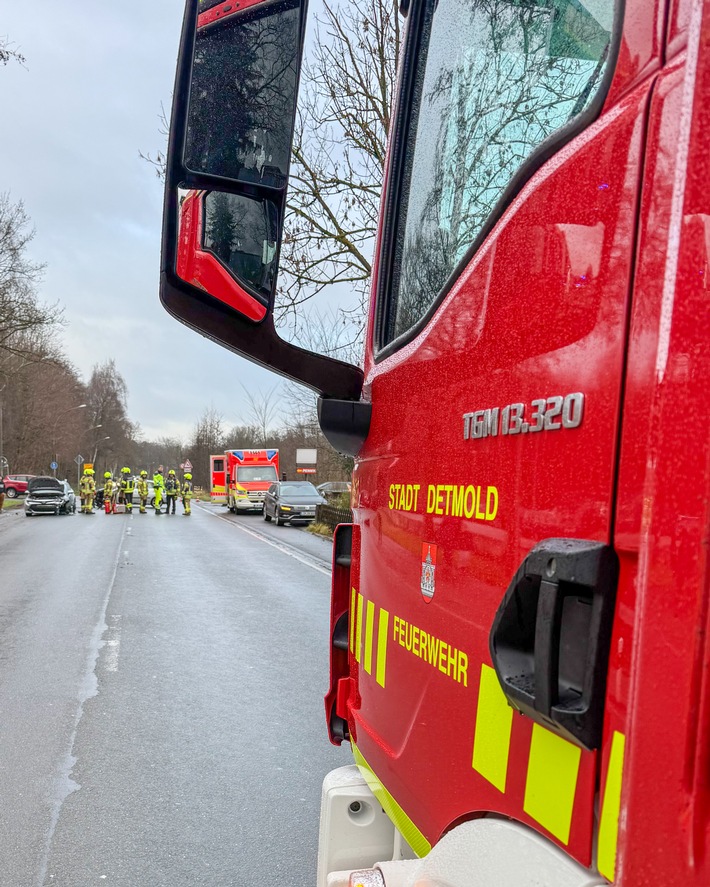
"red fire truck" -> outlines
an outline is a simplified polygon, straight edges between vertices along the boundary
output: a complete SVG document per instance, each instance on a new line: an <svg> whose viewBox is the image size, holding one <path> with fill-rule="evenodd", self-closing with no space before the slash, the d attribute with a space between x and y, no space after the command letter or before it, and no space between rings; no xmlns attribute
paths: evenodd
<svg viewBox="0 0 710 887"><path fill-rule="evenodd" d="M187 3L174 100L166 188L160 298L174 316L230 349L318 391L320 425L336 449L356 455L353 488L354 522L335 533L331 614L331 684L325 700L329 737L351 743L356 766L331 773L324 783L317 885L383 885L387 887L590 887L610 882L627 887L706 887L710 882L710 424L706 415L710 348L710 0L402 0L408 20L384 182L363 367L350 366L281 341L272 312L306 10L298 0L226 4ZM180 276L180 250L198 251L214 273L194 281ZM199 195L199 219L180 223L180 200L187 190Z"/></svg>

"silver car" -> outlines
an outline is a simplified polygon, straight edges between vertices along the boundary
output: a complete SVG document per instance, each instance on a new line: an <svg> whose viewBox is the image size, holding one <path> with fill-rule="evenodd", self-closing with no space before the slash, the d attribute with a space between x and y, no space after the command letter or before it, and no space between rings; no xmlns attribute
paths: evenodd
<svg viewBox="0 0 710 887"><path fill-rule="evenodd" d="M46 476L30 478L24 504L25 514L28 517L39 514L68 514L76 512L76 496L68 481Z"/></svg>
<svg viewBox="0 0 710 887"><path fill-rule="evenodd" d="M269 522L274 518L279 526L292 522L311 522L315 520L317 506L326 504L326 500L322 497L310 482L294 482L285 481L272 484L265 495L263 516L265 521Z"/></svg>

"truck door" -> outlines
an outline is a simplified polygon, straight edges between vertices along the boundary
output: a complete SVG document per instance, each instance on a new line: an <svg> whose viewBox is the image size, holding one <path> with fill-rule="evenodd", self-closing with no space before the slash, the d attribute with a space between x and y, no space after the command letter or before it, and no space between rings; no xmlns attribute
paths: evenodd
<svg viewBox="0 0 710 887"><path fill-rule="evenodd" d="M522 821L554 841L584 865L592 864L595 795L602 742L599 722L590 735L574 737L549 715L564 687L570 709L585 683L585 653L595 645L591 598L570 566L563 596L557 580L571 550L611 550L620 410L646 120L654 72L659 68L662 4L628 0L625 11L611 0L556 0L523 4L506 0L425 0L412 6L406 58L417 60L401 82L397 141L392 145L374 291L377 307L368 333L364 393L373 402L371 430L354 470L355 512L361 540L353 584L350 647L358 684L351 698L352 737L357 761L370 772L380 798L416 851L423 854L454 823L485 811ZM516 607L514 583L537 583L541 608L549 583L556 630L543 663L537 610L509 612L507 643L530 670L519 682L543 713L538 718L513 710L503 693L490 650L491 630L510 589ZM533 578L519 571L534 547L553 539Z"/></svg>

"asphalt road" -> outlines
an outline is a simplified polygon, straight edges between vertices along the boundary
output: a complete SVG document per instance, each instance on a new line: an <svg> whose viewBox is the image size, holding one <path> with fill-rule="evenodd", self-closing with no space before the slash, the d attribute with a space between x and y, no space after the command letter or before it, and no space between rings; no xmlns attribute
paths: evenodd
<svg viewBox="0 0 710 887"><path fill-rule="evenodd" d="M329 544L291 527L273 528L259 518L233 517L217 507L197 507L191 518L153 514L35 517L4 513L0 519L0 885L11 887L237 885L241 887L312 887L315 876L320 783L327 770L352 761L347 747L336 749L327 742L322 701L328 678Z"/></svg>

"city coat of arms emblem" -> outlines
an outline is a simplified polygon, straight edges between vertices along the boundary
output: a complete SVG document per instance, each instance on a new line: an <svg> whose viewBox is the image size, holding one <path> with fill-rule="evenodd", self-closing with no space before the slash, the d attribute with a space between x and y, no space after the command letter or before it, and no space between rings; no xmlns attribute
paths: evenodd
<svg viewBox="0 0 710 887"><path fill-rule="evenodd" d="M420 589L425 602L430 602L434 595L435 591L435 580L437 549L437 545L430 543L423 543L422 548L422 564Z"/></svg>

